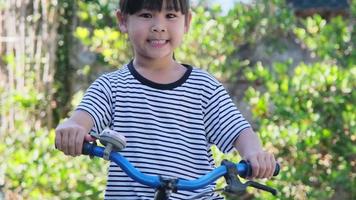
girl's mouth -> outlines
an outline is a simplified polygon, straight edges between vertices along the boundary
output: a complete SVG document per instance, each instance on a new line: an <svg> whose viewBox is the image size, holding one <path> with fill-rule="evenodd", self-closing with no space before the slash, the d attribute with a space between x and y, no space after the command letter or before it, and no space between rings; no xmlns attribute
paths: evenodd
<svg viewBox="0 0 356 200"><path fill-rule="evenodd" d="M159 48L164 46L164 45L168 43L169 40L161 39L150 39L148 40L147 40L151 46L156 47L154 48Z"/></svg>

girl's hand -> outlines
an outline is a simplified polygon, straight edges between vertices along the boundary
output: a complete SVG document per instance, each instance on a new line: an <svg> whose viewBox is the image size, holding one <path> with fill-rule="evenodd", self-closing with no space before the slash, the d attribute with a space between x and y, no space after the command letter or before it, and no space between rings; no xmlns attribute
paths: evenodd
<svg viewBox="0 0 356 200"><path fill-rule="evenodd" d="M268 178L268 179L272 177L275 170L276 162L276 161L273 154L263 151L259 151L257 152L253 152L244 157L245 160L249 161L252 167L252 176L248 178Z"/></svg>
<svg viewBox="0 0 356 200"><path fill-rule="evenodd" d="M55 144L56 148L62 151L67 155L76 156L82 154L82 148L84 140L90 142L96 140L87 133L93 128L94 124L92 117L86 111L80 110L76 110L69 119L58 125L55 131Z"/></svg>
<svg viewBox="0 0 356 200"><path fill-rule="evenodd" d="M77 156L82 154L82 148L84 140L89 142L95 140L95 138L93 138L87 133L83 127L74 122L69 119L58 126L55 131L55 144L56 148L64 152L64 154L73 156Z"/></svg>

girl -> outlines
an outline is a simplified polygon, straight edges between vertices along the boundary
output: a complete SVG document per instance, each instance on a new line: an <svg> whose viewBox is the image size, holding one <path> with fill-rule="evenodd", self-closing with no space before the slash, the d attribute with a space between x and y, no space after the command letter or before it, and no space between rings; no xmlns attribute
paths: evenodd
<svg viewBox="0 0 356 200"><path fill-rule="evenodd" d="M189 6L189 0L120 0L120 10L116 13L122 33L127 33L134 52L134 59L117 71L103 75L90 86L80 104L71 117L56 128L56 146L67 155L76 156L81 154L83 140L92 140L88 133L93 130L99 133L105 128L110 128L124 135L127 140L127 146L121 153L137 168L144 173L151 175L156 175L186 179L195 179L214 169L214 162L210 149L211 145L216 145L222 152L226 153L236 149L244 159L250 161L253 168L253 178L271 178L276 162L273 155L263 151L260 141L247 122L235 106L223 86L212 76L206 72L190 65L182 64L174 59L173 52L181 44L184 34L188 33L192 16ZM133 181L112 162L109 168L107 187L104 199L154 199L154 190ZM179 191L171 195L173 199L185 199L194 193L186 191ZM217 194L212 194L208 199L224 199ZM200 191L213 190L215 185L211 185Z"/></svg>

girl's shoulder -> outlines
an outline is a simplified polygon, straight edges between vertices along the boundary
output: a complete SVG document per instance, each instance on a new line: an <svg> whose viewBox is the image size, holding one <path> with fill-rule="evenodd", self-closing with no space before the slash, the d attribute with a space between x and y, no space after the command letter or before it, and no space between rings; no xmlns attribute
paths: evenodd
<svg viewBox="0 0 356 200"><path fill-rule="evenodd" d="M130 70L129 72L128 65L126 64L121 66L117 69L117 70L109 72L105 74L104 75L108 77L126 77L130 75Z"/></svg>
<svg viewBox="0 0 356 200"><path fill-rule="evenodd" d="M217 78L213 75L207 71L201 68L196 66L192 66L192 70L190 78L193 79L202 81L204 83L208 83L210 85L220 86L221 84Z"/></svg>
<svg viewBox="0 0 356 200"><path fill-rule="evenodd" d="M108 72L103 73L98 79L105 79L111 82L117 80L124 79L130 76L130 72L127 66L128 65L124 65L118 68L118 69L114 71Z"/></svg>

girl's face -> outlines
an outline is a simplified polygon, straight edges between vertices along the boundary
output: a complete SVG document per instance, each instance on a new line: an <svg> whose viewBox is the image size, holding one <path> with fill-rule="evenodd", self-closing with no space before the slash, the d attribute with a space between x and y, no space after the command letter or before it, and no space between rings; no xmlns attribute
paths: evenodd
<svg viewBox="0 0 356 200"><path fill-rule="evenodd" d="M188 31L191 19L191 13L186 14L189 16L184 15L179 11L163 9L167 7L166 6L164 1L161 11L152 11L144 9L131 15L124 15L118 11L117 16L120 23L120 30L125 33L128 33L129 38L135 52L136 59L142 58L147 59L153 59L172 58L174 49L178 47L181 44L184 34Z"/></svg>

